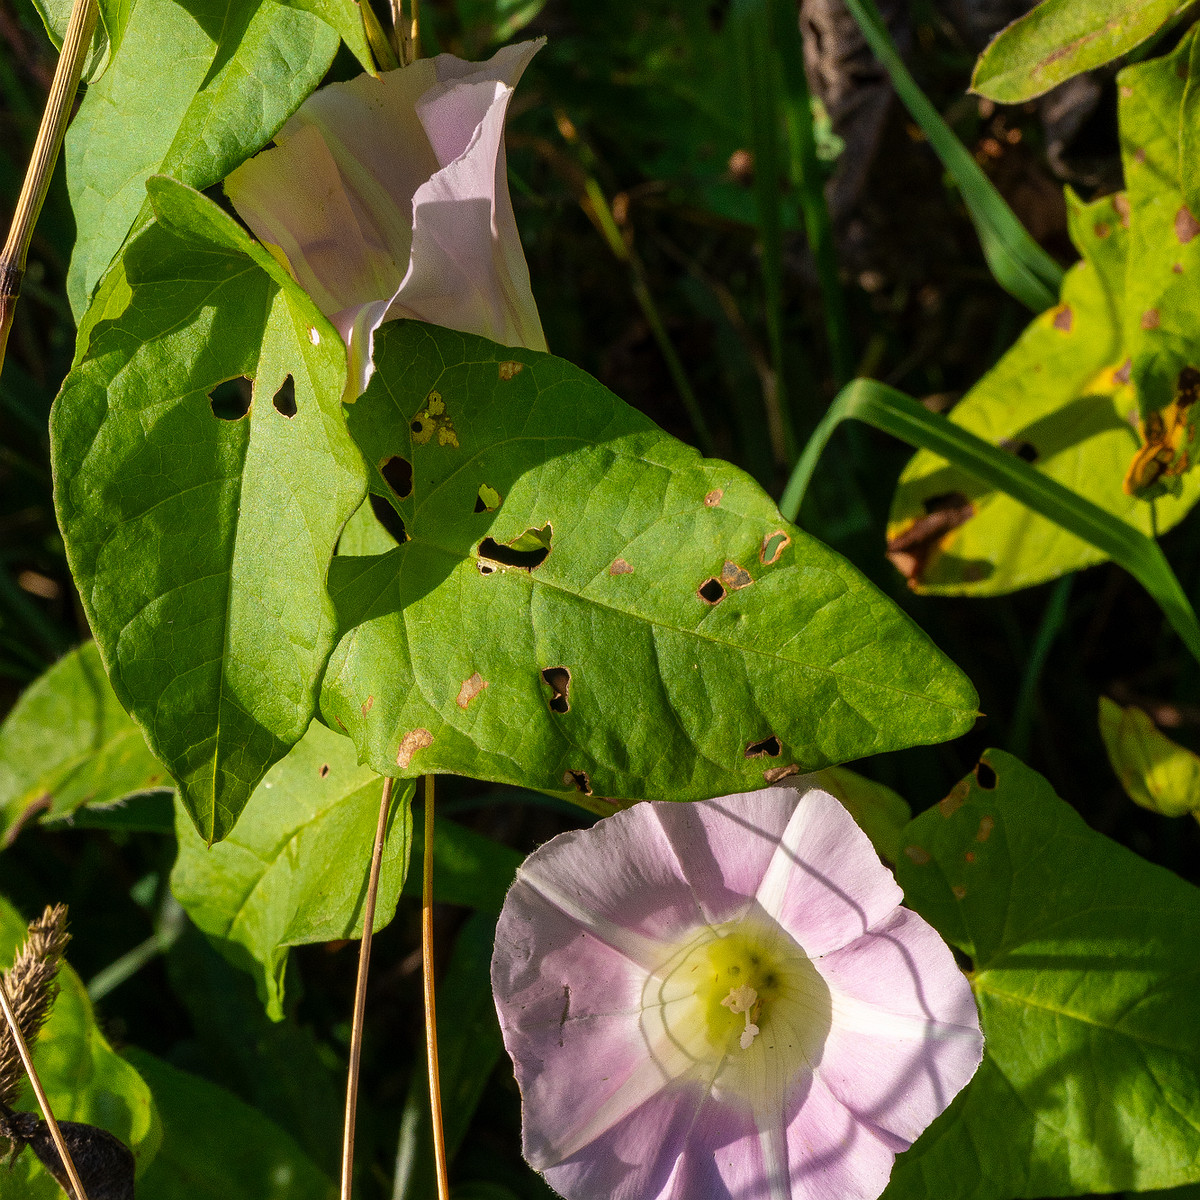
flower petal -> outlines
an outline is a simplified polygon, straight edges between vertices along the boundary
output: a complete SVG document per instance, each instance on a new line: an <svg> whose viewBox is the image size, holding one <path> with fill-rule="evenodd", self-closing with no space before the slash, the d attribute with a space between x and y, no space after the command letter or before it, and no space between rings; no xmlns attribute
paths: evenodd
<svg viewBox="0 0 1200 1200"><path fill-rule="evenodd" d="M922 917L899 908L887 922L815 963L833 994L833 1022L818 1072L830 1090L857 1118L896 1140L898 1150L912 1143L972 1077L982 1058L983 1044L977 1009L969 985L948 948Z"/></svg>
<svg viewBox="0 0 1200 1200"><path fill-rule="evenodd" d="M793 812L756 895L764 911L782 924L812 959L843 947L883 920L901 903L904 895L889 871L884 867L869 840L843 806L830 794L814 788L803 795Z"/></svg>
<svg viewBox="0 0 1200 1200"><path fill-rule="evenodd" d="M517 888L531 888L575 923L577 933L583 928L602 940L650 973L669 956L679 939L704 921L704 916L651 804L638 804L599 823L591 829L565 832L534 852L520 868L509 899L523 895Z"/></svg>
<svg viewBox="0 0 1200 1200"><path fill-rule="evenodd" d="M461 152L418 189L413 200L413 240L409 269L388 311L389 318L407 316L491 338L504 344L547 350L509 195L503 138L504 122L513 86L489 80L478 82L462 81L424 98L417 111L440 158L457 148L470 121L483 113ZM528 43L523 47L512 47L505 61L519 73L540 44Z"/></svg>
<svg viewBox="0 0 1200 1200"><path fill-rule="evenodd" d="M745 909L762 881L799 800L796 789L777 787L723 797L699 804L689 803L657 802L651 805L693 890L706 919L714 925L727 921Z"/></svg>
<svg viewBox="0 0 1200 1200"><path fill-rule="evenodd" d="M790 1118L787 1128L788 1169L791 1189L790 1200L876 1200L886 1187L895 1158L893 1149L855 1118L828 1089L819 1075L812 1078L798 1109Z"/></svg>

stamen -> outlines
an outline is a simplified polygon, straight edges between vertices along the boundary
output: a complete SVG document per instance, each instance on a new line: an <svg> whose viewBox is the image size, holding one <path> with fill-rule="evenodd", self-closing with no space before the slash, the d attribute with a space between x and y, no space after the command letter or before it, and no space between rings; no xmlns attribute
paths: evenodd
<svg viewBox="0 0 1200 1200"><path fill-rule="evenodd" d="M721 1001L722 1006L728 1007L733 1014L745 1014L745 1027L739 1039L740 1047L744 1050L749 1049L760 1030L757 1024L752 1021L752 1013L757 1016L758 994L754 988L744 984L731 990L728 996Z"/></svg>

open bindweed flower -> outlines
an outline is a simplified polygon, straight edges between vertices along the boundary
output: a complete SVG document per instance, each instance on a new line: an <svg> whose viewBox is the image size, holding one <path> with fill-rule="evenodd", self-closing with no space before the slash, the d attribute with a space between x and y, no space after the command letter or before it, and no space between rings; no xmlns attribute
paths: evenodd
<svg viewBox="0 0 1200 1200"><path fill-rule="evenodd" d="M491 977L502 1029L522 1093L524 1156L568 1200L874 1200L887 1184L895 1154L907 1147L970 1079L982 1059L982 1038L972 992L947 946L923 919L900 905L901 891L847 811L826 792L772 788L700 803L647 802L546 843L524 862L506 899L497 930Z"/></svg>
<svg viewBox="0 0 1200 1200"><path fill-rule="evenodd" d="M275 145L247 161L225 179L226 195L257 237L283 262L341 334L350 362L345 399L357 399L370 379L373 334L383 321L407 316L519 347L547 349L508 192L504 138L504 118L516 83L541 42L533 41L500 49L487 63L473 64L445 53L375 77L368 75L324 87L308 98L275 136Z"/></svg>

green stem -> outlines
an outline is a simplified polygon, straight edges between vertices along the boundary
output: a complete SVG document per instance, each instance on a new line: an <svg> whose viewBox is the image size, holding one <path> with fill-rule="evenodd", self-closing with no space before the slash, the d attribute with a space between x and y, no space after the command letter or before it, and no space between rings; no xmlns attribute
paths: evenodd
<svg viewBox="0 0 1200 1200"><path fill-rule="evenodd" d="M930 412L911 397L877 382L859 379L842 390L807 445L781 497L780 510L787 519L795 521L821 453L838 424L850 418L861 420L914 446L931 451L1093 545L1134 576L1156 602L1189 651L1200 662L1200 623L1178 580L1157 543L1123 521L1015 457L995 447L943 417Z"/></svg>
<svg viewBox="0 0 1200 1200"><path fill-rule="evenodd" d="M1064 270L1037 244L979 166L915 82L904 63L873 0L846 0L847 6L868 43L890 77L898 95L958 187L976 229L988 265L1000 286L1037 313L1056 303Z"/></svg>

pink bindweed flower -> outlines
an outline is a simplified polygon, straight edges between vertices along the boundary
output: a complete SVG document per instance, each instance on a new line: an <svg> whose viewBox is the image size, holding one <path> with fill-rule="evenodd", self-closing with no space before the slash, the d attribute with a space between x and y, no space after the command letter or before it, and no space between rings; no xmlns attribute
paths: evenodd
<svg viewBox="0 0 1200 1200"><path fill-rule="evenodd" d="M500 1021L522 1093L524 1156L568 1200L875 1200L887 1183L896 1153L908 1147L969 1080L982 1059L982 1038L972 992L947 946L923 919L899 905L903 894L847 811L826 792L773 788L700 803L641 803L583 830L561 834L533 853L519 870L499 920L491 974Z"/></svg>
<svg viewBox="0 0 1200 1200"><path fill-rule="evenodd" d="M373 333L385 319L412 317L514 346L547 349L508 192L503 120L516 83L542 41L501 48L488 62L474 65L446 53L376 77L366 75L322 88L308 98L275 137L275 145L239 166L224 182L228 198L258 238L284 263L339 332L348 348L349 370L345 399L357 399L371 376Z"/></svg>

